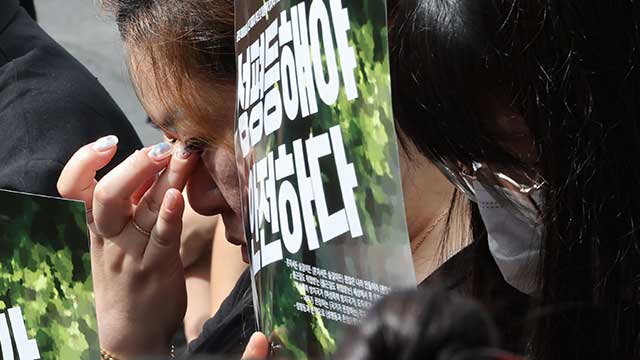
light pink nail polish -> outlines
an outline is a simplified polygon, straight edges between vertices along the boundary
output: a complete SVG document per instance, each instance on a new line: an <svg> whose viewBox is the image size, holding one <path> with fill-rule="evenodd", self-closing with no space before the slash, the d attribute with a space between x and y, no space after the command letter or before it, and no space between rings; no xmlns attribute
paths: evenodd
<svg viewBox="0 0 640 360"><path fill-rule="evenodd" d="M106 136L99 139L93 144L93 148L97 151L102 152L106 151L112 148L118 144L119 139L114 135L108 135L110 136Z"/></svg>
<svg viewBox="0 0 640 360"><path fill-rule="evenodd" d="M178 146L173 155L180 159L187 159L192 154L191 152L187 150L185 146Z"/></svg>
<svg viewBox="0 0 640 360"><path fill-rule="evenodd" d="M172 155L172 146L169 144L165 142L156 145L152 147L148 154L148 156L155 160L162 160Z"/></svg>

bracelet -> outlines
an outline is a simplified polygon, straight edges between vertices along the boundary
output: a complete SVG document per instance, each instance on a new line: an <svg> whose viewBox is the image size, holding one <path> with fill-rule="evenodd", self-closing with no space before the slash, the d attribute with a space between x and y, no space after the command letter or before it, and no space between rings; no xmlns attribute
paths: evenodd
<svg viewBox="0 0 640 360"><path fill-rule="evenodd" d="M101 349L100 352L100 359L103 360L120 360L115 356L103 349Z"/></svg>
<svg viewBox="0 0 640 360"><path fill-rule="evenodd" d="M100 352L100 360L123 360L103 349L101 349ZM169 359L176 359L175 346L171 344L170 354Z"/></svg>

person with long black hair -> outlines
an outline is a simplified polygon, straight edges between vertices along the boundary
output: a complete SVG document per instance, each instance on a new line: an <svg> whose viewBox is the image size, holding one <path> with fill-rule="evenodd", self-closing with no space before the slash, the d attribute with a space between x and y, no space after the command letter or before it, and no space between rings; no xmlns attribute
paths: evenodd
<svg viewBox="0 0 640 360"><path fill-rule="evenodd" d="M488 236L481 238L482 226L476 227L474 240L486 242L507 283L530 295L535 304L529 312L531 332L525 349L533 359L640 358L640 233L637 225L640 220L640 173L637 163L640 151L640 2L627 0L613 2L573 0L405 0L392 10L390 35L394 106L399 124L423 154L440 167L456 186L475 200ZM477 284L471 293L482 292L482 284Z"/></svg>

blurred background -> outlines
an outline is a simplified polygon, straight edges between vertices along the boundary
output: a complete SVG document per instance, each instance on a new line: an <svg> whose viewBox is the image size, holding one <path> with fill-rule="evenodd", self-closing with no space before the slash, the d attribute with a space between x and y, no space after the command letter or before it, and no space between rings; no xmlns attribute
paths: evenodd
<svg viewBox="0 0 640 360"><path fill-rule="evenodd" d="M128 76L128 71L124 59L124 49L113 20L100 9L99 0L34 0L35 8L38 22L43 29L90 70L111 95L130 120L144 144L149 146L163 139L161 132L151 127L146 121L146 114L139 102Z"/></svg>

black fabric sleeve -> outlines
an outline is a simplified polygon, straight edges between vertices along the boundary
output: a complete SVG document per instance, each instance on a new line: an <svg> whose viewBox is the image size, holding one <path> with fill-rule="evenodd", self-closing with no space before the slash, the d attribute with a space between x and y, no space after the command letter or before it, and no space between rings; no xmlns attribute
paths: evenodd
<svg viewBox="0 0 640 360"><path fill-rule="evenodd" d="M243 352L251 336L256 330L256 325L252 297L250 272L248 268L240 277L231 293L225 300L216 314L204 324L202 334L190 343L186 352L180 359L184 360L191 359L203 354L224 356L230 358L238 358Z"/></svg>
<svg viewBox="0 0 640 360"><path fill-rule="evenodd" d="M37 20L36 12L33 0L20 0L20 4L33 19L33 20Z"/></svg>
<svg viewBox="0 0 640 360"><path fill-rule="evenodd" d="M0 31L0 53L4 62L0 62L0 158L0 188L52 196L57 196L56 183L63 166L77 149L105 135L117 135L120 140L115 158L107 167L98 173L99 178L142 145L133 128L117 105L92 74L42 30L23 10L19 9L5 28Z"/></svg>

